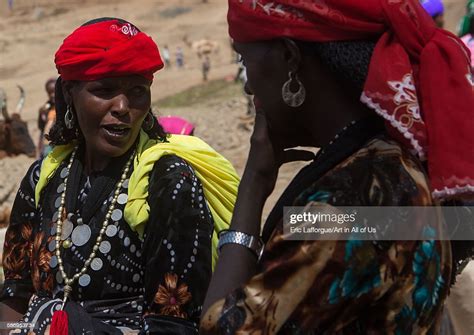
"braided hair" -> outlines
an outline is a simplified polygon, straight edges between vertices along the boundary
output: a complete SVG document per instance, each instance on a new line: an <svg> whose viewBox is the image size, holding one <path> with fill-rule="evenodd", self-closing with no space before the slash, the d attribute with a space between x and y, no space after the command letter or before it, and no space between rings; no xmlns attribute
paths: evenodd
<svg viewBox="0 0 474 335"><path fill-rule="evenodd" d="M368 73L371 57L375 47L376 41L363 40L359 41L341 41L317 42L295 41L303 53L317 57L336 77L339 81L341 85L360 96L362 92Z"/></svg>
<svg viewBox="0 0 474 335"><path fill-rule="evenodd" d="M68 108L62 89L62 78L60 77L56 80L55 91L56 122L46 136L47 140L49 140L51 145L61 145L68 144L75 140L79 141L83 141L83 136L77 122L73 129L68 129L65 124L64 118ZM167 134L166 133L150 109L149 113L153 118L153 126L149 129L144 129L150 138L159 140L166 141ZM117 20L122 23L132 24L125 20L119 18L107 17L103 17L88 21L81 26L91 25L96 23L113 20ZM77 121L76 113L72 105L71 110Z"/></svg>

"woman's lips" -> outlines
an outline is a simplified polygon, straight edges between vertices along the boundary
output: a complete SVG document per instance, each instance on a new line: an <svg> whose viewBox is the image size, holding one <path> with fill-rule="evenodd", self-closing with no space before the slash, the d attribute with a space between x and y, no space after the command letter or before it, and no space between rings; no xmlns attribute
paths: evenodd
<svg viewBox="0 0 474 335"><path fill-rule="evenodd" d="M131 130L131 128L123 126L106 125L101 127L106 135L111 138L117 140L126 138L129 134Z"/></svg>

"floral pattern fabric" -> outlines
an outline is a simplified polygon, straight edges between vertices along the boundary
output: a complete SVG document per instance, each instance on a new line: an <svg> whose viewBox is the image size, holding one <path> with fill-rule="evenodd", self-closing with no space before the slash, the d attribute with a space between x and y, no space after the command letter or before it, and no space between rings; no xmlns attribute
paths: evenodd
<svg viewBox="0 0 474 335"><path fill-rule="evenodd" d="M409 334L437 334L443 303L447 295L451 271L451 247L448 241L436 241L431 238L429 225L420 218L420 229L426 230L426 241L362 241L358 240L338 241L291 241L283 231L281 220L266 245L257 274L244 285L213 305L202 319L201 334L329 334L333 335L382 334L404 335ZM293 201L293 205L306 207L323 206L433 206L426 177L419 163L397 144L382 135L370 141L363 147L306 187Z"/></svg>
<svg viewBox="0 0 474 335"><path fill-rule="evenodd" d="M129 174L121 189L116 205L97 253L85 275L81 276L74 286L71 298L65 308L74 321L69 323L69 334L119 334L128 332L162 334L197 334L197 327L202 305L211 274L211 237L213 229L213 220L204 198L201 184L191 167L181 158L174 156L165 156L156 163L151 175L148 201L151 209L143 240L136 232L132 231L122 215L126 200ZM3 263L6 280L0 299L17 298L31 301L23 321L35 323L35 329L24 329L22 333L48 334L53 312L61 306L63 280L58 270L58 260L54 254L55 246L55 225L60 196L64 187L62 171L68 162L64 161L44 190L39 207L35 208L34 189L39 177L40 162L35 162L22 182L12 211L11 222L6 234ZM107 170L97 175L81 175L76 203L78 209L69 216L73 224L71 236L72 247L61 249L61 255L68 278L78 272L91 252L111 200L114 191L97 189L98 180L112 174ZM85 211L87 199L94 196L101 198L99 207L88 223L92 234L84 245L74 234Z"/></svg>

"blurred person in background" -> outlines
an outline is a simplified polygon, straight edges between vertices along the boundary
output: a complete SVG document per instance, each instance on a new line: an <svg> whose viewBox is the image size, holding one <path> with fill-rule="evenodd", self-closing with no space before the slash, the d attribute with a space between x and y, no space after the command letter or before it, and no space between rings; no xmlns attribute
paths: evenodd
<svg viewBox="0 0 474 335"><path fill-rule="evenodd" d="M436 24L439 28L443 28L444 26L444 11L445 9L442 0L421 0L424 9L425 9L435 22Z"/></svg>
<svg viewBox="0 0 474 335"><path fill-rule="evenodd" d="M203 59L201 67L202 71L203 81L207 83L208 79L209 72L211 68L211 63L209 55L208 56L207 54L203 56Z"/></svg>
<svg viewBox="0 0 474 335"><path fill-rule="evenodd" d="M466 14L461 20L459 27L459 35L461 39L465 44L470 51L471 61L471 66L474 70L474 0L469 0L466 7Z"/></svg>
<svg viewBox="0 0 474 335"><path fill-rule="evenodd" d="M170 54L169 49L167 45L165 45L162 53L163 59L165 63L165 67L170 67L171 65Z"/></svg>
<svg viewBox="0 0 474 335"><path fill-rule="evenodd" d="M40 131L40 135L38 145L38 156L41 158L47 155L51 151L51 147L49 145L49 141L45 138L45 134L48 134L50 130L54 124L56 118L55 103L55 90L56 78L49 78L45 84L45 88L48 98L46 102L39 110L38 115L38 119L37 124Z"/></svg>
<svg viewBox="0 0 474 335"><path fill-rule="evenodd" d="M459 39L436 25L417 0L358 0L317 2L309 0L229 0L228 23L235 50L242 56L248 75L247 92L254 95L257 114L249 155L241 183L230 229L221 233L219 242L220 256L208 290L201 320L200 334L404 334L439 334L443 306L460 264L473 255L472 245L457 244L427 233L439 229L439 222L421 217L410 223L410 229L426 233L419 239L407 240L311 240L283 230L285 205L338 212L337 206L433 206L452 199L471 199L474 192L473 100L471 74L466 49ZM274 188L280 166L288 161L312 159L295 177L273 208L260 235L263 206ZM316 156L293 149L300 146L321 148Z"/></svg>
<svg viewBox="0 0 474 335"><path fill-rule="evenodd" d="M176 50L175 56L176 60L176 64L178 68L183 68L184 66L184 52L183 50L179 45Z"/></svg>
<svg viewBox="0 0 474 335"><path fill-rule="evenodd" d="M471 18L474 12L474 0L467 0L466 5L466 10L465 14L461 19L458 25L458 36L463 36L469 33L470 33L472 25L471 24Z"/></svg>

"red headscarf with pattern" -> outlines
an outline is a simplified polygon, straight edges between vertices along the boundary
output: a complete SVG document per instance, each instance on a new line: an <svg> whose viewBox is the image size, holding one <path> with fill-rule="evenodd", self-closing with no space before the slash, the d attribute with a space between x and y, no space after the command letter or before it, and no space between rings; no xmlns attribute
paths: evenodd
<svg viewBox="0 0 474 335"><path fill-rule="evenodd" d="M59 73L64 80L91 81L111 77L130 75L140 75L152 81L154 72L164 67L156 43L148 36L129 23L118 19L106 20L81 26L66 38L56 53L55 62Z"/></svg>
<svg viewBox="0 0 474 335"><path fill-rule="evenodd" d="M371 60L361 100L385 119L391 135L411 149L422 160L427 160L434 197L439 198L474 193L474 120L473 77L469 62L469 52L456 36L435 26L434 22L417 0L229 0L228 22L231 37L237 42L249 42L269 40L282 37L288 37L296 40L322 42L328 41L359 40L378 38Z"/></svg>

